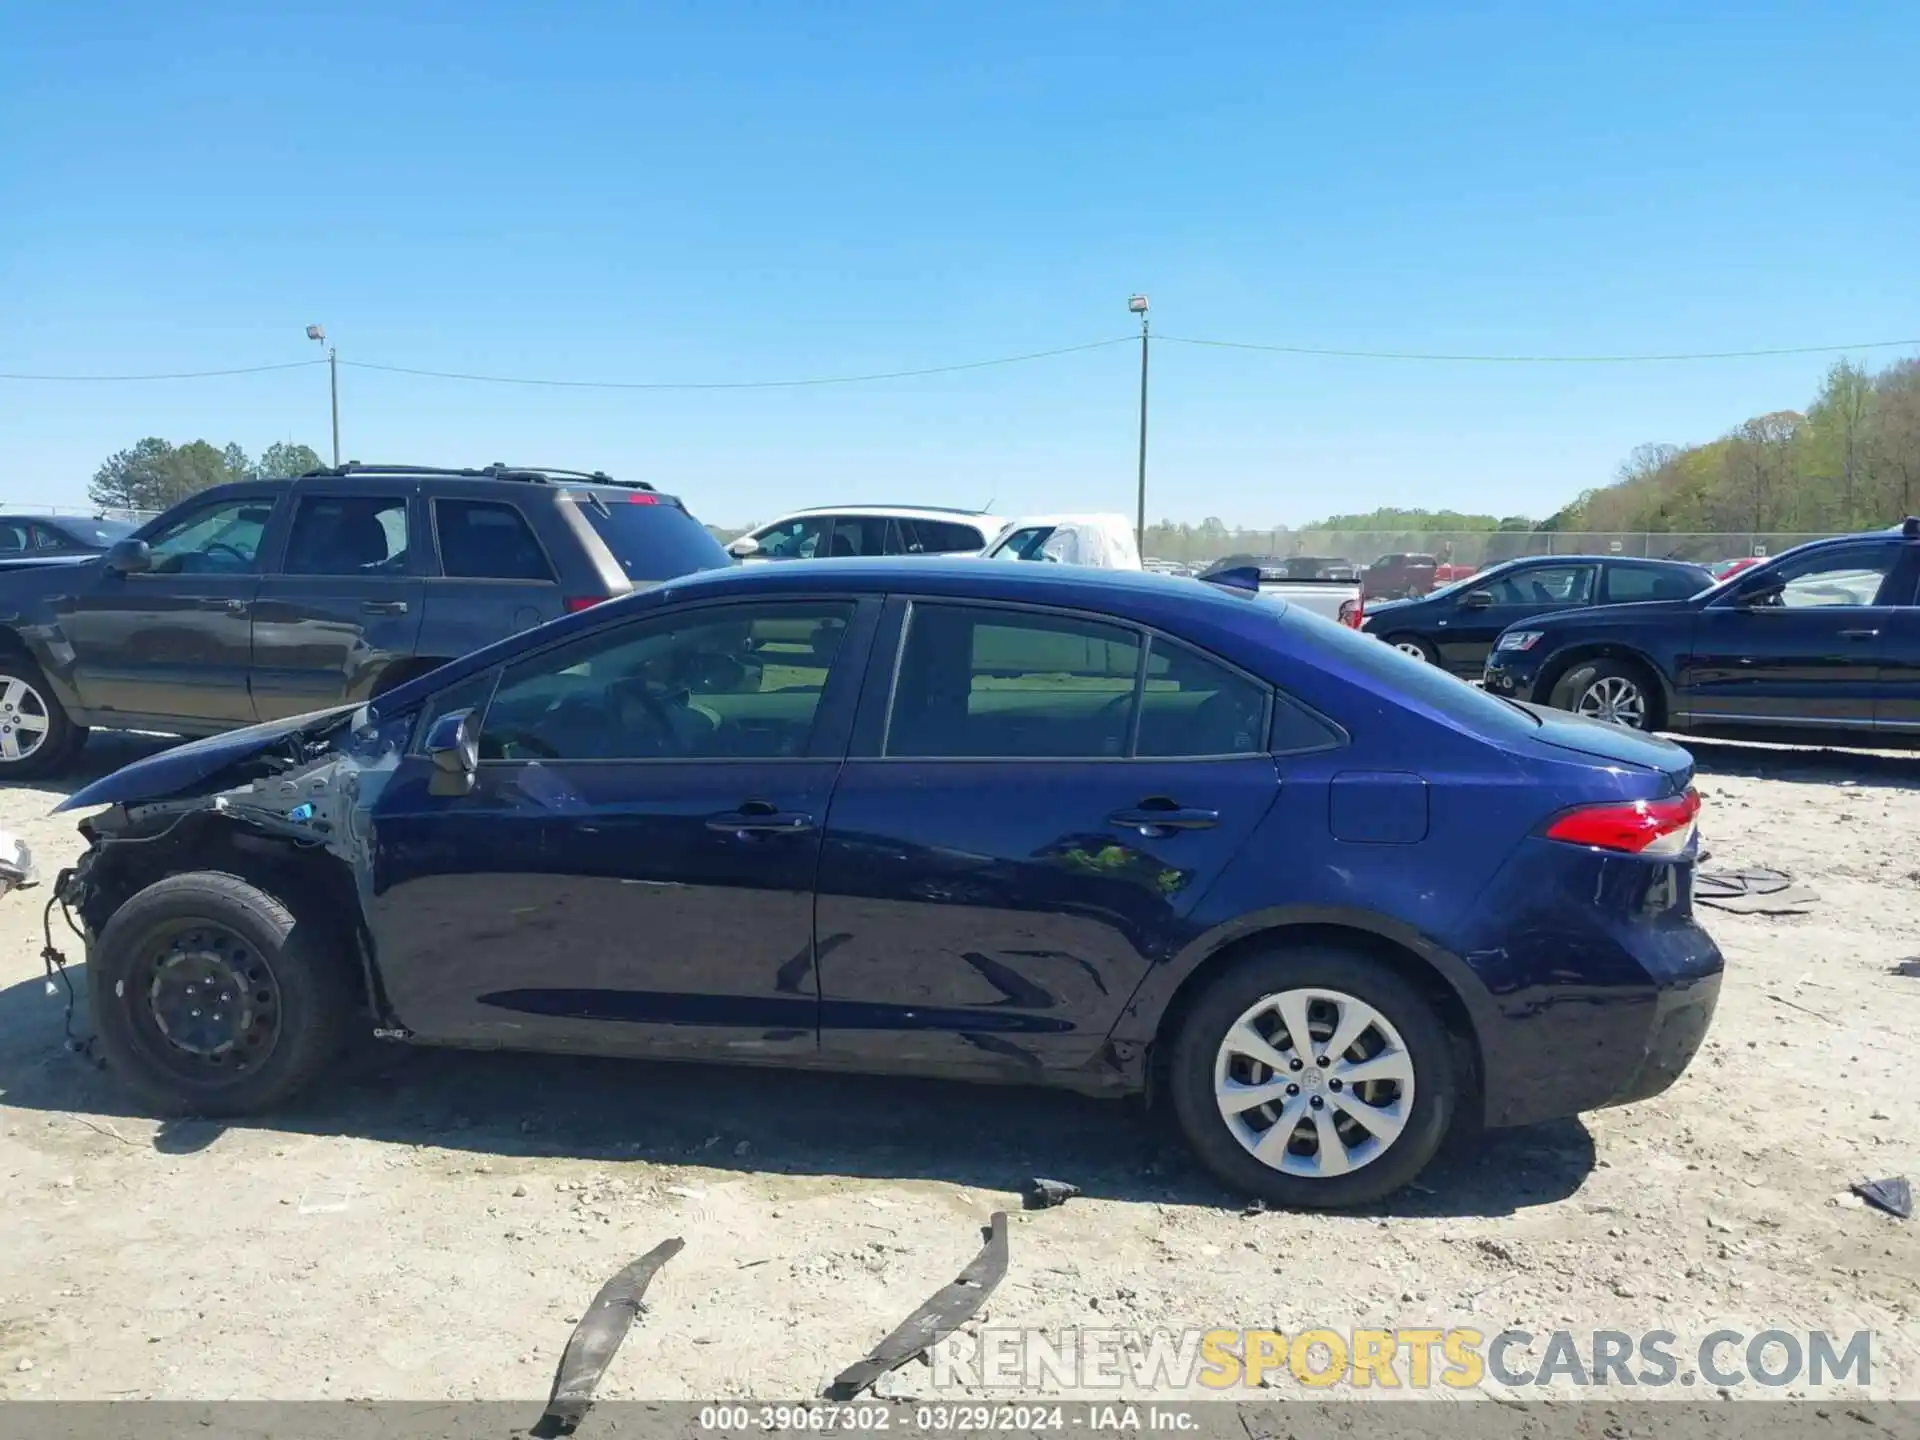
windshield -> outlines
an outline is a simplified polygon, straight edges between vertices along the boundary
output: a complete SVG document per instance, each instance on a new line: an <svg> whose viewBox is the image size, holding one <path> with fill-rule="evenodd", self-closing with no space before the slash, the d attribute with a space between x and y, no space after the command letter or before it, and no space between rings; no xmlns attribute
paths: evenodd
<svg viewBox="0 0 1920 1440"><path fill-rule="evenodd" d="M1055 558L1046 551L1047 543L1057 528L1052 526L1035 526L1018 529L1000 542L990 553L989 558L1000 560L1043 560Z"/></svg>

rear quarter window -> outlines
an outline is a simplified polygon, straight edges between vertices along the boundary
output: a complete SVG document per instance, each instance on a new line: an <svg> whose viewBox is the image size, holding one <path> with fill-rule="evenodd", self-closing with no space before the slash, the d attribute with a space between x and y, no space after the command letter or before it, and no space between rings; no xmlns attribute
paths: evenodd
<svg viewBox="0 0 1920 1440"><path fill-rule="evenodd" d="M436 528L443 574L448 577L551 582L555 579L546 555L517 506L499 502L438 498L433 501Z"/></svg>
<svg viewBox="0 0 1920 1440"><path fill-rule="evenodd" d="M630 581L661 582L698 571L731 566L735 561L705 527L679 505L638 491L631 495L574 497L567 502L575 505Z"/></svg>

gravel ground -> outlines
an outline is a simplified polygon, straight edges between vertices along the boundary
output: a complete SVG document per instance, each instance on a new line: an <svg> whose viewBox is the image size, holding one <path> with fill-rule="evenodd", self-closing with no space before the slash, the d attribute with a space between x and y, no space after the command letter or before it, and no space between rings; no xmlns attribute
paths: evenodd
<svg viewBox="0 0 1920 1440"><path fill-rule="evenodd" d="M1920 946L1920 760L1698 745L1712 864L1770 864L1813 886L1821 900L1806 917L1708 916L1729 961L1725 992L1704 1052L1678 1085L1649 1103L1459 1145L1415 1188L1367 1215L1244 1214L1131 1106L1045 1093L518 1056L404 1052L267 1123L154 1122L61 1043L61 1008L40 977L40 890L0 898L0 1167L7 1207L0 1257L0 1398L543 1399L573 1322L608 1275L667 1236L686 1237L601 1387L606 1398L800 1397L814 1393L972 1257L980 1225L1034 1173L1065 1178L1086 1192L1059 1209L1013 1216L1011 1271L987 1307L992 1327L1409 1327L1668 1330L1693 1341L1712 1329L1874 1332L1871 1396L1920 1400L1920 1230L1852 1200L1850 1181L1920 1172L1920 1117L1910 1045L1920 1033L1920 980L1889 973ZM69 818L47 818L56 788L0 790L0 823L29 837L49 877L79 849ZM86 759L97 774L159 742L98 735ZM929 1371L913 1365L882 1382L882 1395L927 1394ZM1742 1398L1805 1393L1745 1385Z"/></svg>

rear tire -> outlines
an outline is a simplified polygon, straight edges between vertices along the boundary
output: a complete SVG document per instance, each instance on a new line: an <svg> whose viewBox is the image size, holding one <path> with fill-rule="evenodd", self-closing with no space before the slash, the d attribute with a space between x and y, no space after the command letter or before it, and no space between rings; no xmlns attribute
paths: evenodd
<svg viewBox="0 0 1920 1440"><path fill-rule="evenodd" d="M102 1052L121 1079L159 1113L236 1117L273 1109L309 1085L338 1056L354 1006L353 973L335 935L295 916L279 899L235 876L211 871L170 876L138 892L113 914L88 956L89 995Z"/></svg>
<svg viewBox="0 0 1920 1440"><path fill-rule="evenodd" d="M42 670L29 659L16 653L0 655L0 783L38 779L56 775L69 767L86 739L86 729L73 723L54 694Z"/></svg>
<svg viewBox="0 0 1920 1440"><path fill-rule="evenodd" d="M1185 1014L1173 1038L1168 1075L1172 1111L1198 1158L1227 1185L1287 1208L1340 1208L1368 1204L1401 1189L1424 1169L1444 1141L1458 1105L1458 1082L1449 1037L1429 998L1387 964L1364 954L1331 947L1314 946L1253 954L1213 979ZM1310 1029L1309 1053L1299 1056L1291 1032L1297 1022ZM1338 1056L1320 1048L1344 1030L1347 1043Z"/></svg>
<svg viewBox="0 0 1920 1440"><path fill-rule="evenodd" d="M1428 642L1417 635L1409 633L1399 633L1386 637L1386 643L1401 651L1435 666L1440 665L1440 657L1436 649Z"/></svg>
<svg viewBox="0 0 1920 1440"><path fill-rule="evenodd" d="M1648 733L1658 729L1662 721L1659 690L1645 668L1632 662L1603 658L1575 663L1553 687L1551 702L1555 707Z"/></svg>

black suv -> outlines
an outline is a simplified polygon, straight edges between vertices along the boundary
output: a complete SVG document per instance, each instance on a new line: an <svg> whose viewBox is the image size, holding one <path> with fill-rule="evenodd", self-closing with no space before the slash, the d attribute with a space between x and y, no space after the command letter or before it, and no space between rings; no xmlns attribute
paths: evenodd
<svg viewBox="0 0 1920 1440"><path fill-rule="evenodd" d="M370 697L485 644L630 591L734 561L678 499L643 483L615 481L604 474L505 466L465 469L350 464L297 477L222 485L191 496L93 559L0 572L0 780L55 774L72 759L91 725L201 736Z"/></svg>
<svg viewBox="0 0 1920 1440"><path fill-rule="evenodd" d="M1504 629L1485 664L1484 687L1493 695L1545 703L1636 728L1744 738L1897 747L1920 747L1920 517L1892 530L1809 542L1693 596L1538 615Z"/></svg>

